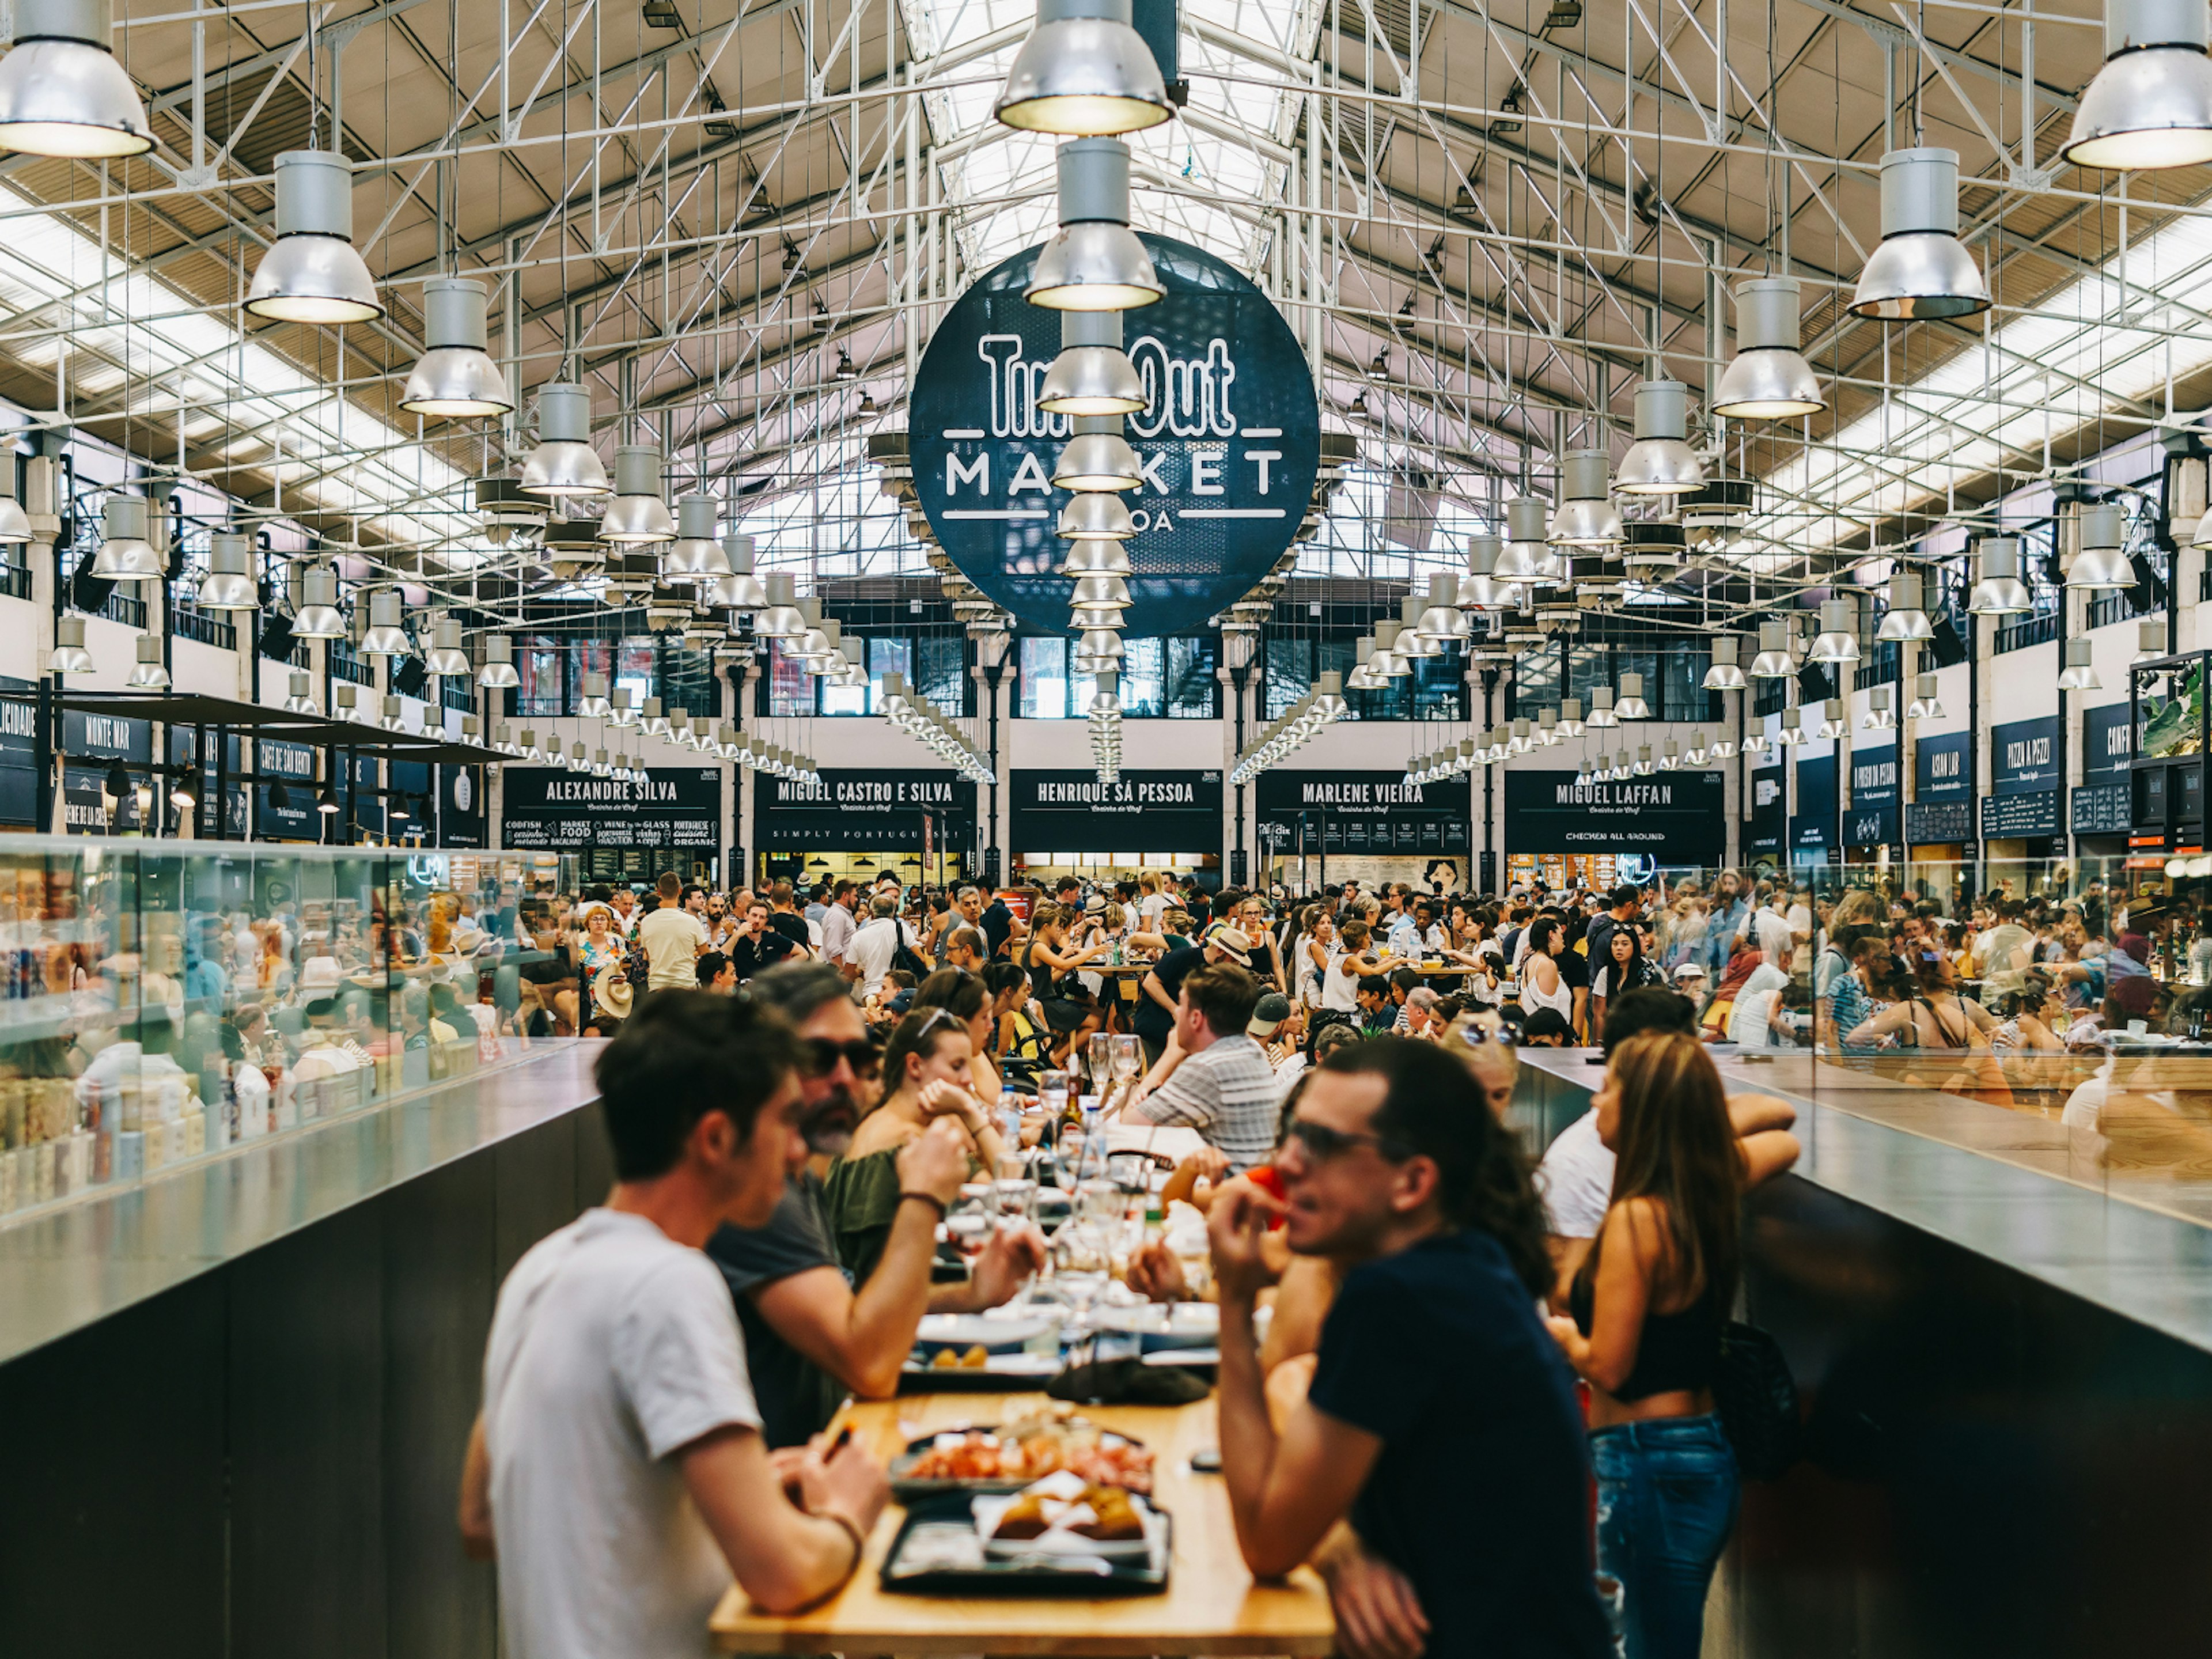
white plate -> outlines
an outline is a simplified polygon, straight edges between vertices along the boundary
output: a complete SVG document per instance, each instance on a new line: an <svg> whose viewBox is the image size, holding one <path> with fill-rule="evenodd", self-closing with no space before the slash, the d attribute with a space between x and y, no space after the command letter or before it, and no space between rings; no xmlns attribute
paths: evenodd
<svg viewBox="0 0 2212 1659"><path fill-rule="evenodd" d="M1059 1353L1012 1352L988 1354L982 1367L960 1366L936 1367L924 1359L910 1358L903 1369L908 1375L945 1376L975 1376L1047 1381L1059 1373L1065 1364Z"/></svg>
<svg viewBox="0 0 2212 1659"><path fill-rule="evenodd" d="M1053 1320L1034 1316L1024 1319L993 1319L979 1315L926 1315L918 1324L915 1340L917 1349L933 1350L945 1347L968 1348L977 1345L995 1352L1018 1349L1055 1328Z"/></svg>
<svg viewBox="0 0 2212 1659"><path fill-rule="evenodd" d="M1000 1516L1016 1502L1019 1494L980 1495L970 1500L976 1530L989 1554L1001 1558L1035 1554L1092 1557L1107 1559L1142 1560L1148 1559L1160 1539L1164 1523L1141 1496L1132 1495L1132 1503L1146 1531L1143 1539L1103 1541L1053 1526L1034 1539L999 1541L990 1536Z"/></svg>
<svg viewBox="0 0 2212 1659"><path fill-rule="evenodd" d="M1185 1302L1169 1304L1151 1304L1101 1308L1096 1315L1096 1322L1103 1328L1126 1333L1210 1339L1218 1337L1219 1324L1218 1304L1203 1302Z"/></svg>
<svg viewBox="0 0 2212 1659"><path fill-rule="evenodd" d="M1142 1355L1142 1363L1148 1365L1194 1367L1218 1366L1220 1355L1217 1347L1172 1347L1158 1349Z"/></svg>

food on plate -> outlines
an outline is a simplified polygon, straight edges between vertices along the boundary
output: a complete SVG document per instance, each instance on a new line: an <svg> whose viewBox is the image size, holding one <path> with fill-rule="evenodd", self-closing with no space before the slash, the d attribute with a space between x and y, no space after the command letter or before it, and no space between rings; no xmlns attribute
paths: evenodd
<svg viewBox="0 0 2212 1659"><path fill-rule="evenodd" d="M1099 1541L1126 1541L1143 1539L1144 1527L1127 1492L1118 1488L1094 1486L1087 1488L1083 1502L1093 1512L1091 1520L1071 1522L1069 1530Z"/></svg>
<svg viewBox="0 0 2212 1659"><path fill-rule="evenodd" d="M1142 1542L1146 1535L1139 1500L1123 1489L1089 1483L1063 1470L1042 1479L1013 1498L990 1525L988 1534L994 1542L1023 1542L1038 1539L1051 1532L1075 1535L1099 1543Z"/></svg>
<svg viewBox="0 0 2212 1659"><path fill-rule="evenodd" d="M1017 1541L1036 1538L1050 1525L1042 1498L1033 1493L1021 1495L1002 1513L991 1535L997 1540Z"/></svg>
<svg viewBox="0 0 2212 1659"><path fill-rule="evenodd" d="M1151 1491L1153 1456L1151 1449L1107 1432L1083 1419L1055 1413L1021 1419L998 1429L940 1434L900 1478L913 1480L1030 1480L1064 1470L1094 1486L1143 1492Z"/></svg>
<svg viewBox="0 0 2212 1659"><path fill-rule="evenodd" d="M937 1370L963 1369L979 1370L987 1367L990 1355L988 1350L980 1344L971 1346L963 1352L957 1352L951 1347L940 1348L929 1361L930 1368Z"/></svg>

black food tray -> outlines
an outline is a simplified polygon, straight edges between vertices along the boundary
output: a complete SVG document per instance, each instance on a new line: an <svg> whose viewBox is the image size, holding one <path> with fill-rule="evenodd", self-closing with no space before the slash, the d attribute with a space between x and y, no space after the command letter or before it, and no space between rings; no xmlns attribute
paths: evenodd
<svg viewBox="0 0 2212 1659"><path fill-rule="evenodd" d="M1003 1495L1018 1492L1042 1477L1036 1475L974 1480L910 1479L907 1474L933 1443L937 1432L996 1432L996 1425L978 1424L936 1431L909 1442L905 1451L891 1460L887 1470L893 1499L905 1504L956 1496ZM1103 1431L1104 1439L1141 1446L1142 1443L1110 1430Z"/></svg>
<svg viewBox="0 0 2212 1659"><path fill-rule="evenodd" d="M1145 1560L1060 1556L993 1557L983 1552L975 1533L969 1497L960 1493L910 1505L885 1557L878 1583L888 1593L951 1595L999 1595L1013 1596L1069 1595L1091 1597L1161 1594L1167 1588L1172 1550L1173 1518L1164 1510L1155 1510L1164 1525L1157 1547ZM902 1559L917 1542L926 1551L933 1533L955 1546L953 1559L906 1572L898 1570ZM951 1532L963 1531L977 1544L973 1554L957 1547Z"/></svg>

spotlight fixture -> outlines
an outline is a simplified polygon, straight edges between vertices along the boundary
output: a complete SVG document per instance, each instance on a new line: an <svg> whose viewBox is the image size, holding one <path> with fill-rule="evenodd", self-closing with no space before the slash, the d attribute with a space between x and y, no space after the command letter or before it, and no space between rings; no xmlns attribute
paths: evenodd
<svg viewBox="0 0 2212 1659"><path fill-rule="evenodd" d="M1634 441L1624 457L1614 482L1616 490L1631 495L1677 495L1702 487L1705 480L1703 462L1686 441L1687 428L1687 387L1671 380L1651 380L1639 384L1635 393Z"/></svg>
<svg viewBox="0 0 2212 1659"><path fill-rule="evenodd" d="M1721 377L1711 405L1712 413L1734 419L1769 420L1796 417L1819 412L1826 404L1813 371L1800 350L1800 284L1792 277L1763 277L1745 283L1736 291L1738 349Z"/></svg>
<svg viewBox="0 0 2212 1659"><path fill-rule="evenodd" d="M842 382L849 382L859 379L859 371L854 364L848 351L844 348L840 348L833 373L835 380Z"/></svg>
<svg viewBox="0 0 2212 1659"><path fill-rule="evenodd" d="M386 313L366 263L353 245L352 163L343 155L332 151L295 150L274 157L276 240L260 260L244 305L248 313L268 319L325 325L362 323Z"/></svg>
<svg viewBox="0 0 2212 1659"><path fill-rule="evenodd" d="M538 393L539 440L526 462L520 486L526 493L555 499L605 495L610 488L605 467L590 444L591 395L588 388L579 384L556 382L541 386Z"/></svg>
<svg viewBox="0 0 2212 1659"><path fill-rule="evenodd" d="M2101 689L2101 682L2093 665L2091 641L2084 637L2065 641L2063 647L2063 665L2056 684L2060 690L2093 690Z"/></svg>
<svg viewBox="0 0 2212 1659"><path fill-rule="evenodd" d="M1018 130L1077 137L1113 136L1146 129L1170 119L1174 113L1160 70L1145 41L1132 25L1130 0L1039 0L1036 25L1017 53L993 112L999 122Z"/></svg>
<svg viewBox="0 0 2212 1659"><path fill-rule="evenodd" d="M2030 613L2033 608L2033 595L2021 578L2021 562L2020 538L1995 534L1981 538L1978 544L1980 578L1969 594L1968 612L1979 616L2000 616Z"/></svg>
<svg viewBox="0 0 2212 1659"><path fill-rule="evenodd" d="M487 295L482 283L465 277L445 276L428 278L423 284L426 349L409 376L398 406L408 412L445 418L481 418L508 413L515 404L506 376L488 353Z"/></svg>
<svg viewBox="0 0 2212 1659"><path fill-rule="evenodd" d="M0 62L0 149L56 158L97 160L143 155L153 144L146 110L130 76L112 54L109 0L15 0L12 48Z"/></svg>
<svg viewBox="0 0 2212 1659"><path fill-rule="evenodd" d="M319 793L316 802L317 811L325 817L336 815L341 809L341 804L331 785L326 782Z"/></svg>
<svg viewBox="0 0 2212 1659"><path fill-rule="evenodd" d="M1991 303L1984 276L1958 236L1958 153L1946 148L1914 148L1887 152L1881 160L1881 241L1868 259L1849 310L1857 316L1890 321L1956 318L1985 312Z"/></svg>
<svg viewBox="0 0 2212 1659"><path fill-rule="evenodd" d="M2105 16L2106 63L2081 94L2069 137L2059 151L2060 159L2084 167L2109 171L2134 171L2196 165L2212 160L2212 60L2207 60L2208 41L2212 41L2212 18L2193 0L2107 0Z"/></svg>

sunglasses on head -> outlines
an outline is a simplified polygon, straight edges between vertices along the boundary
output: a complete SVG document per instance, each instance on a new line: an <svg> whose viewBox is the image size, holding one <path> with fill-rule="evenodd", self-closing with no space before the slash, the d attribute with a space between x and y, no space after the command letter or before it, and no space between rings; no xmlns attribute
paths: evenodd
<svg viewBox="0 0 2212 1659"><path fill-rule="evenodd" d="M879 1051L873 1042L866 1039L854 1039L842 1042L820 1037L799 1038L799 1057L801 1068L809 1077L822 1078L834 1073L841 1059L847 1062L856 1073L875 1064Z"/></svg>
<svg viewBox="0 0 2212 1659"><path fill-rule="evenodd" d="M1326 1162L1362 1146L1372 1146L1382 1157L1393 1162L1401 1162L1413 1155L1413 1149L1391 1138L1370 1133L1340 1131L1304 1117L1294 1115L1285 1127L1286 1139L1297 1141L1305 1152L1316 1162Z"/></svg>

